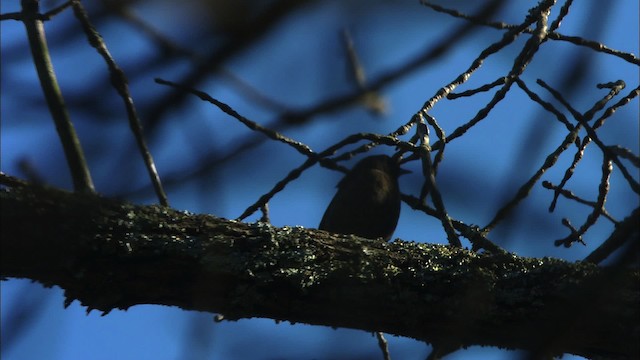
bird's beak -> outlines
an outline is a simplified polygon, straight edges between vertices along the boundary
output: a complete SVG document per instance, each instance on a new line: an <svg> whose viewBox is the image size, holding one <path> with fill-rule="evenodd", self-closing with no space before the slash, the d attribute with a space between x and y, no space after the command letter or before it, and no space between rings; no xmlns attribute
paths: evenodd
<svg viewBox="0 0 640 360"><path fill-rule="evenodd" d="M406 174L412 173L412 171L401 168L399 168L398 175L399 176Z"/></svg>

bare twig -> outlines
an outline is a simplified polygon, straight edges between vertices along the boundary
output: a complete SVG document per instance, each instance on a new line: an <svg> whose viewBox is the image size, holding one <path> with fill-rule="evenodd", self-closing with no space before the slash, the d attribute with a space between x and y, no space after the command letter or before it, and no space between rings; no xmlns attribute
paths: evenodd
<svg viewBox="0 0 640 360"><path fill-rule="evenodd" d="M525 82L521 79L516 79L516 82L521 89L535 102L539 104L546 110L553 114L557 119L559 121L570 131L574 131L574 125L570 123L566 116L552 104L541 99L539 95L529 89ZM564 106L573 113L573 109L568 103ZM578 115L580 114L576 112Z"/></svg>
<svg viewBox="0 0 640 360"><path fill-rule="evenodd" d="M604 242L583 260L587 262L599 263L606 259L614 252L628 242L633 240L634 236L637 238L640 234L638 219L640 216L640 208L636 208L630 215L618 224L613 232Z"/></svg>
<svg viewBox="0 0 640 360"><path fill-rule="evenodd" d="M387 109L387 106L385 101L378 91L371 91L368 86L364 68L357 54L350 32L345 28L342 33L348 60L350 65L350 69L357 87L363 92L361 99L361 103L368 109L377 115L381 115L385 113Z"/></svg>
<svg viewBox="0 0 640 360"><path fill-rule="evenodd" d="M161 79L155 79L156 83L173 87L182 91L190 93L197 96L202 100L206 101L214 105L227 114L235 118L252 130L260 132L274 140L282 142L292 147L302 154L308 156L313 156L314 152L306 145L302 143L289 138L273 130L262 126L255 122L250 120L236 112L233 108L226 104L213 98L204 92L165 80Z"/></svg>
<svg viewBox="0 0 640 360"><path fill-rule="evenodd" d="M42 17L39 13L39 0L22 0L22 20L25 25L34 62L46 100L60 139L71 174L75 190L78 191L91 193L95 191L90 172L79 140L65 104L52 64L46 39Z"/></svg>
<svg viewBox="0 0 640 360"><path fill-rule="evenodd" d="M514 207L521 201L526 198L529 193L537 181L541 178L543 174L557 162L561 153L568 149L570 144L574 143L577 136L577 132L573 131L568 134L560 145L552 153L548 155L543 164L527 182L521 186L514 197L498 211L494 217L483 229L483 231L488 231L492 229L497 225L499 221L503 220Z"/></svg>
<svg viewBox="0 0 640 360"><path fill-rule="evenodd" d="M79 0L71 1L75 16L81 24L89 42L103 58L107 64L111 77L111 82L114 87L123 100L127 113L129 121L129 125L136 140L140 152L143 158L147 171L160 203L164 206L169 206L168 200L151 154L144 138L142 126L140 121L128 87L128 82L124 73L117 65L108 50L100 35L91 23L87 13Z"/></svg>
<svg viewBox="0 0 640 360"><path fill-rule="evenodd" d="M424 202L428 192L431 192L431 197L439 216L438 217L442 224L446 234L450 245L456 247L463 247L454 229L449 215L446 210L442 196L436 184L435 173L431 158L431 150L429 142L429 132L424 116L420 114L421 121L418 125L418 130L420 137L420 155L422 162L422 169L425 180L421 194L421 201Z"/></svg>
<svg viewBox="0 0 640 360"><path fill-rule="evenodd" d="M391 360L391 358L388 347L388 343L384 336L385 335L381 332L376 332L375 334L377 338L379 347L383 355L383 359L386 360Z"/></svg>

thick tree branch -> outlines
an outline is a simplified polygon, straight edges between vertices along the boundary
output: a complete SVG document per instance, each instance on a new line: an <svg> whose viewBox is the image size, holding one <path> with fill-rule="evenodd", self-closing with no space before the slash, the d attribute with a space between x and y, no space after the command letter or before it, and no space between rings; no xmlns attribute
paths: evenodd
<svg viewBox="0 0 640 360"><path fill-rule="evenodd" d="M445 246L398 241L388 243L300 228L276 228L263 223L248 224L205 215L197 215L156 206L138 206L89 194L75 194L23 184L0 190L1 220L1 277L33 278L47 286L57 285L63 288L68 302L78 299L88 308L108 312L115 308L125 309L135 304L160 304L178 306L184 309L221 313L228 319L256 317L384 332L434 342L445 342L455 346L488 345L510 348L544 350L550 353L573 353L588 357L636 358L640 356L639 274L637 270L601 268L589 263L570 263L551 258L536 259L505 255L478 254Z"/></svg>

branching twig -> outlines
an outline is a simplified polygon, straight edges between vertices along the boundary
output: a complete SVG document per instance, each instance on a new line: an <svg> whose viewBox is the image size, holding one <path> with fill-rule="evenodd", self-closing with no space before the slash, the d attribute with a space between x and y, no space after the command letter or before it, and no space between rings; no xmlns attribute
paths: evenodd
<svg viewBox="0 0 640 360"><path fill-rule="evenodd" d="M550 181L543 181L542 185L544 188L556 191L561 195L567 198L575 201L582 204L587 205L593 208L597 206L596 202L585 200L572 193L570 190L562 189L558 186L553 185ZM608 219L615 224L619 223L603 208L601 211L601 215Z"/></svg>
<svg viewBox="0 0 640 360"><path fill-rule="evenodd" d="M602 175L599 189L598 198L592 211L587 218L584 224L577 230L570 226L567 218L563 223L572 230L570 235L562 239L557 240L553 243L557 246L563 245L566 247L570 247L575 242L585 243L582 237L591 226L594 225L600 215L605 212L604 206L609 189L609 181L612 170L611 160L605 157L603 160L602 169Z"/></svg>
<svg viewBox="0 0 640 360"><path fill-rule="evenodd" d="M634 54L612 49L598 42L585 39L581 37L565 35L555 32L556 26L552 26L549 30L553 30L547 34L547 37L552 40L557 40L569 42L575 45L588 47L598 52L602 52L608 54L618 57L632 64L640 65L640 58L636 57ZM432 4L425 0L421 0L422 4L431 8L436 11L444 13L471 21L476 24L491 27L498 29L513 29L518 27L519 25L508 24L503 22L494 22L475 16L470 16L459 12L455 10L447 9L438 5ZM527 28L522 31L526 33L531 33L534 31ZM561 14L560 19L565 16ZM566 6L562 8L564 10Z"/></svg>
<svg viewBox="0 0 640 360"><path fill-rule="evenodd" d="M427 193L431 192L431 196L440 220L446 233L449 244L455 247L461 247L462 245L454 229L449 215L446 210L442 196L436 184L434 167L431 158L431 152L429 136L429 131L426 122L422 113L419 114L420 122L418 125L418 131L420 138L420 156L422 164L422 170L425 181L422 188L420 200L424 203L426 200Z"/></svg>
<svg viewBox="0 0 640 360"><path fill-rule="evenodd" d="M319 162L329 162L325 158L334 154L339 149L347 145L363 140L367 140L392 146L396 146L408 151L417 151L417 148L413 145L389 136L383 136L376 134L362 133L348 136L341 141L329 147L316 155L310 156L303 164L289 172L287 176L276 184L269 192L263 195L252 205L247 208L238 218L239 221L245 219L259 209L271 199L276 194L283 189L290 182L297 178L307 169Z"/></svg>
<svg viewBox="0 0 640 360"><path fill-rule="evenodd" d="M470 121L454 130L447 138L447 142L449 142L465 133L469 129L486 117L494 106L503 99L510 88L512 83L524 70L524 68L537 49L536 41L541 41L541 35L536 38L529 40L516 60L512 69L509 75L505 77L505 81L503 85L494 95L490 102L475 115ZM467 81L472 74L481 66L485 59L491 55L496 53L511 43L530 25L537 21L537 18L529 15L521 25L506 32L501 40L484 49L467 70L446 86L440 89L436 95L426 102L421 111L428 111L440 99L447 96L459 85ZM542 23L538 31L541 32L545 29ZM540 14L544 11L539 10Z"/></svg>

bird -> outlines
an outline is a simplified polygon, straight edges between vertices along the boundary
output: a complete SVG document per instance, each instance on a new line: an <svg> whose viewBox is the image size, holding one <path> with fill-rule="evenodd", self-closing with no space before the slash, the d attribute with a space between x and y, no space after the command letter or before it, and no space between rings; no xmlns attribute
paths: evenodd
<svg viewBox="0 0 640 360"><path fill-rule="evenodd" d="M351 234L361 237L372 239L381 238L386 241L390 240L396 228L400 212L401 201L398 180L399 175L411 172L401 168L397 160L386 155L373 155L365 158L358 162L340 181L337 185L338 190L326 210L319 225L319 229L338 234Z"/></svg>

